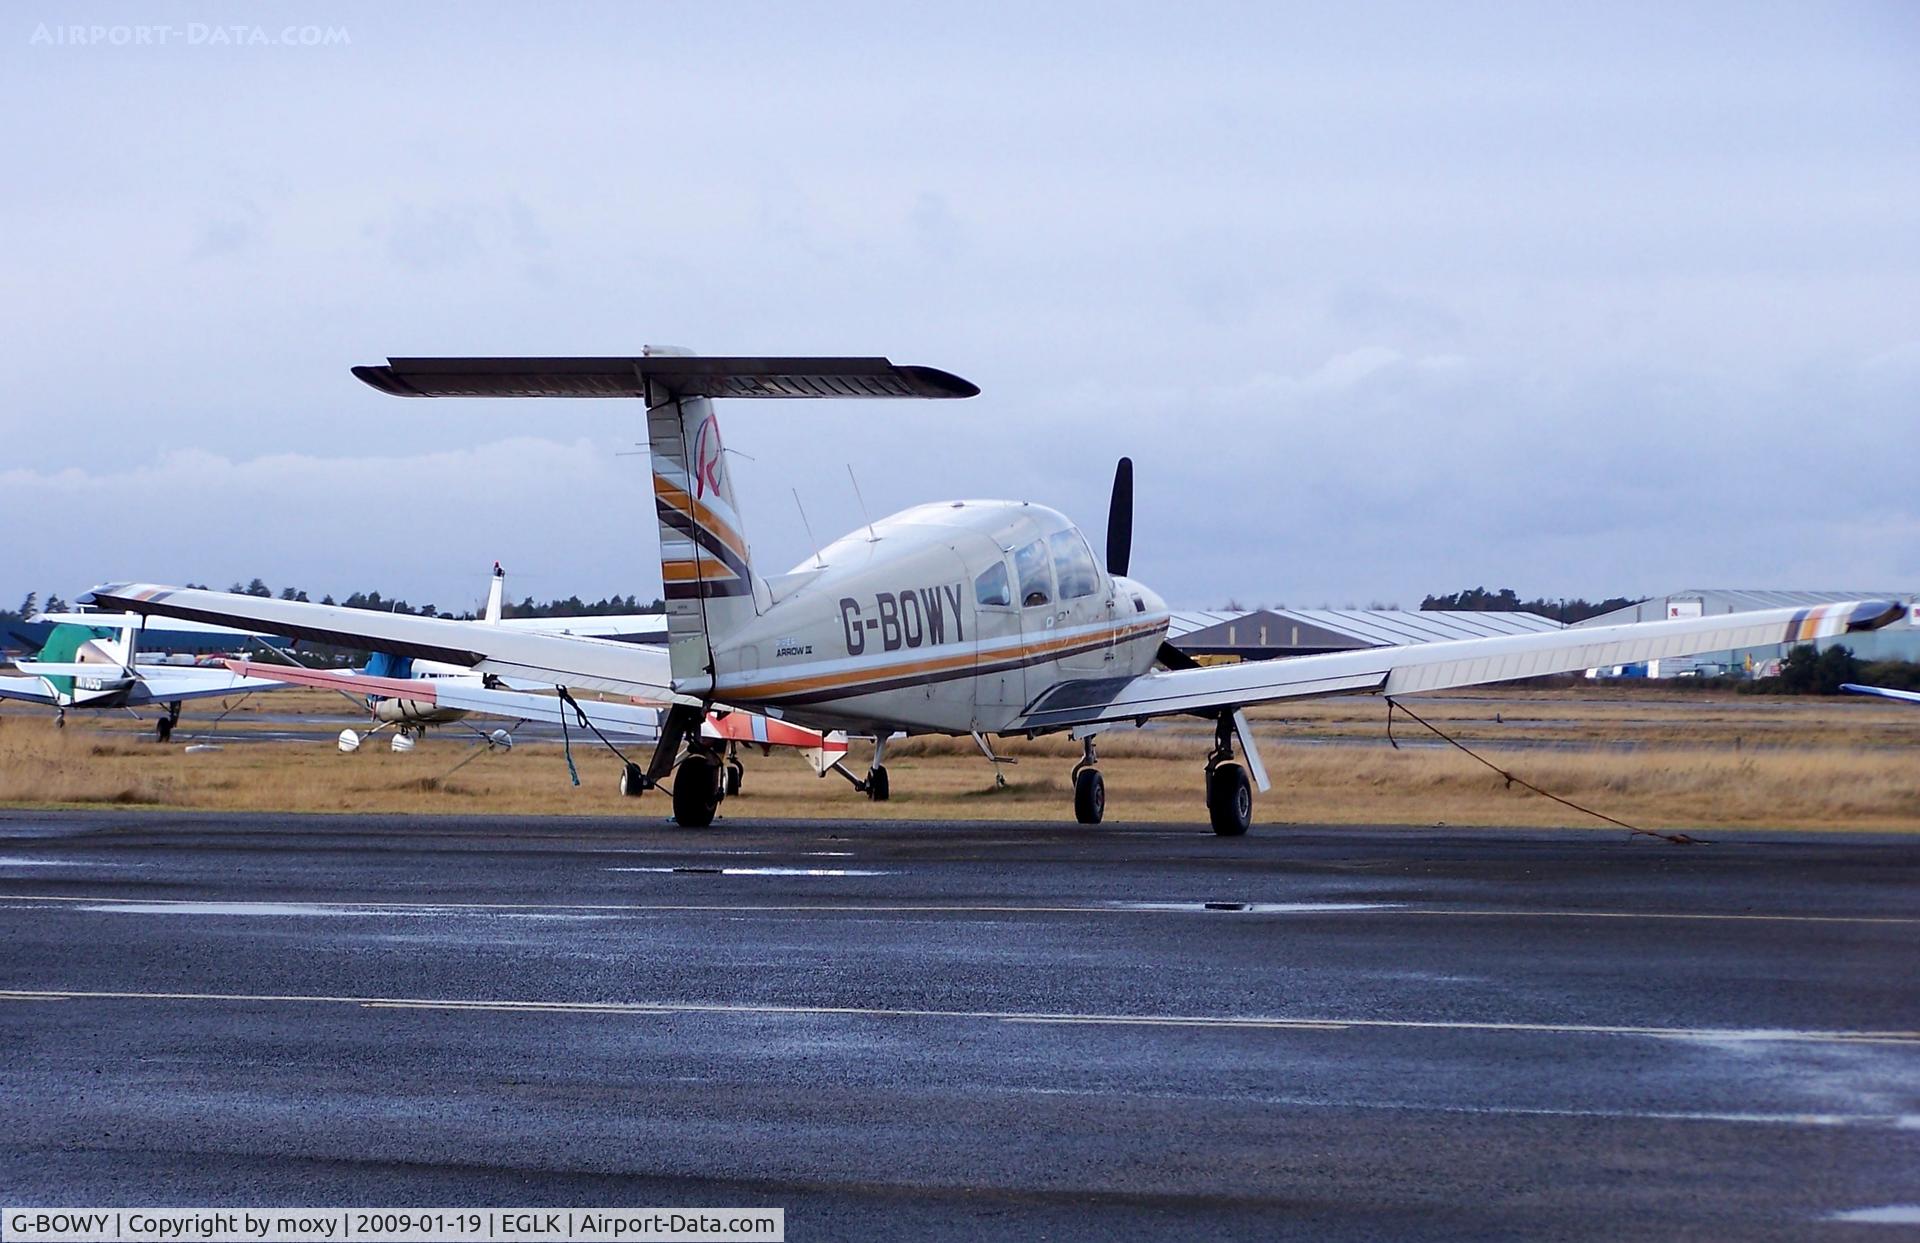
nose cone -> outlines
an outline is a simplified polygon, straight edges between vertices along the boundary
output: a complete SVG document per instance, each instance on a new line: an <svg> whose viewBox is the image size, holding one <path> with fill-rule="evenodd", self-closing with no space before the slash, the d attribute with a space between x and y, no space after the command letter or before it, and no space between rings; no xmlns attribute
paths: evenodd
<svg viewBox="0 0 1920 1243"><path fill-rule="evenodd" d="M1133 579L1116 574L1113 579L1120 609L1124 614L1136 599L1140 605L1135 611L1151 614L1156 613L1164 614L1168 611L1165 601L1151 589Z"/></svg>

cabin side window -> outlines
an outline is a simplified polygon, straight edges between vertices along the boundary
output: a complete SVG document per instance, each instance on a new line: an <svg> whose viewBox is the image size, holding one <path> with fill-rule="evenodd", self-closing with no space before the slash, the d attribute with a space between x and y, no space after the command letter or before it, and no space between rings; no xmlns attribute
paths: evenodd
<svg viewBox="0 0 1920 1243"><path fill-rule="evenodd" d="M1037 540L1017 550L1014 556L1019 585L1020 602L1024 608L1048 604L1052 598L1048 556L1045 540Z"/></svg>
<svg viewBox="0 0 1920 1243"><path fill-rule="evenodd" d="M1004 561L998 561L975 578L976 601L979 606L1011 607L1012 599L1010 578Z"/></svg>
<svg viewBox="0 0 1920 1243"><path fill-rule="evenodd" d="M1095 595L1099 589L1099 573L1085 540L1077 530L1071 528L1048 537L1052 560L1060 596L1064 600Z"/></svg>

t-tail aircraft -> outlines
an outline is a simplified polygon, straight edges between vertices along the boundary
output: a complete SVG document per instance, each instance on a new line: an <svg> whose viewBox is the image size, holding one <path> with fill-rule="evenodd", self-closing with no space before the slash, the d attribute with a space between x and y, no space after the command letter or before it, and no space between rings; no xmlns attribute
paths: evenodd
<svg viewBox="0 0 1920 1243"><path fill-rule="evenodd" d="M162 710L154 725L157 741L167 742L177 724L184 701L283 688L285 683L275 678L242 675L225 668L136 663L141 616L61 615L37 656L15 666L26 677L0 677L0 698L43 704L55 709L55 725L64 727L68 710L133 710L151 705Z"/></svg>
<svg viewBox="0 0 1920 1243"><path fill-rule="evenodd" d="M1111 500L1104 567L1079 529L1064 514L1030 501L948 500L909 508L836 541L785 574L768 574L753 558L712 404L715 399L900 398L951 400L976 396L976 386L948 372L876 358L705 357L653 347L636 357L397 358L353 372L381 392L403 397L632 398L645 403L667 614L669 670L663 687L630 647L581 637L511 634L481 624L389 616L143 584L100 586L91 598L112 607L352 642L571 687L674 697L649 764L630 768L623 783L636 792L670 781L674 818L684 826L709 825L725 793L721 751L699 730L706 706L721 702L817 728L872 734L877 744L863 788L875 800L889 796L885 743L895 732L970 736L990 755L990 737L1067 732L1084 746L1073 772L1075 817L1085 824L1102 820L1106 796L1094 744L1098 733L1176 714L1211 719L1215 727L1201 782L1213 831L1231 837L1249 829L1253 788L1270 788L1245 710L1265 702L1344 694L1406 695L1618 663L1791 642L1883 626L1902 615L1901 605L1876 601L1342 652L1228 666L1195 667L1167 644L1168 610L1160 597L1131 576L1132 466L1122 458Z"/></svg>

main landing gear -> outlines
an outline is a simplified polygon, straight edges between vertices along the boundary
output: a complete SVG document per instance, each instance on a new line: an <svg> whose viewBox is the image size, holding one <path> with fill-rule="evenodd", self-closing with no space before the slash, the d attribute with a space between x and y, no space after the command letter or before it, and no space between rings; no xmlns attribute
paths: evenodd
<svg viewBox="0 0 1920 1243"><path fill-rule="evenodd" d="M1077 822L1083 824L1098 824L1103 820L1105 803L1104 780L1097 766L1097 758L1093 737L1083 739L1083 756L1072 771L1074 791L1074 807Z"/></svg>
<svg viewBox="0 0 1920 1243"><path fill-rule="evenodd" d="M1218 836L1243 836L1251 826L1252 803L1252 784L1245 766L1233 758L1234 721L1231 714L1223 713L1217 720L1214 748L1207 758L1205 783L1206 801L1213 830Z"/></svg>
<svg viewBox="0 0 1920 1243"><path fill-rule="evenodd" d="M882 762L887 739L884 729L876 727L876 735L874 757L866 779L856 785L873 802L885 802L890 798L890 785L888 773Z"/></svg>
<svg viewBox="0 0 1920 1243"><path fill-rule="evenodd" d="M668 713L647 768L630 761L623 764L619 788L623 796L636 797L658 786L671 774L671 803L674 821L685 829L710 827L726 794L739 792L744 769L736 755L728 755L700 734L704 711L687 705L675 705Z"/></svg>
<svg viewBox="0 0 1920 1243"><path fill-rule="evenodd" d="M1205 774L1205 795L1211 827L1216 834L1225 837L1243 836L1251 827L1253 791L1256 782L1265 789L1266 779L1249 732L1242 733L1246 722L1235 712L1225 712L1217 719L1214 745L1207 758ZM1090 737L1083 739L1083 754L1072 770L1075 818L1081 824L1099 824L1104 818L1105 800L1104 781L1098 768L1094 739ZM1234 741L1239 736L1247 753L1245 763L1235 758Z"/></svg>
<svg viewBox="0 0 1920 1243"><path fill-rule="evenodd" d="M680 761L673 772L672 803L674 819L680 826L688 828L709 827L726 792L723 767L720 756L703 748L692 748Z"/></svg>
<svg viewBox="0 0 1920 1243"><path fill-rule="evenodd" d="M729 743L725 765L724 792L727 797L737 796L741 793L744 782L744 764L740 758L737 744Z"/></svg>
<svg viewBox="0 0 1920 1243"><path fill-rule="evenodd" d="M166 713L155 722L156 742L164 744L168 742L180 716L181 702L176 700L168 704Z"/></svg>

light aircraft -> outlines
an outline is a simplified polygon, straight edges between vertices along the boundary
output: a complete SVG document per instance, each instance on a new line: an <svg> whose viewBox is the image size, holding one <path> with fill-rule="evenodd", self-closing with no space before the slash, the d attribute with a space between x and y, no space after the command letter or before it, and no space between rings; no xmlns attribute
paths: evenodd
<svg viewBox="0 0 1920 1243"><path fill-rule="evenodd" d="M40 652L32 659L15 665L27 677L0 677L0 699L15 699L54 707L56 726L64 726L68 710L129 710L152 705L163 709L155 724L156 740L166 743L178 722L182 705L186 700L279 689L286 683L272 677L242 676L228 669L137 662L138 637L143 620L139 615L66 614L38 619L57 621Z"/></svg>
<svg viewBox="0 0 1920 1243"><path fill-rule="evenodd" d="M952 500L916 506L840 539L785 574L764 574L751 554L712 403L715 398L970 398L978 388L947 372L875 358L706 357L654 347L633 358L397 358L353 373L393 396L633 398L645 403L670 639L667 684L630 646L583 637L510 633L483 624L379 615L141 583L96 587L90 599L116 608L320 637L566 686L673 698L648 766L630 766L623 783L637 793L670 777L674 818L684 826L709 825L725 792L721 753L697 727L717 701L814 727L873 734L877 745L864 788L875 800L889 795L885 743L894 732L969 735L991 756L990 737L1066 731L1084 746L1073 772L1076 819L1100 822L1106 799L1094 744L1098 733L1168 715L1196 715L1216 722L1202 783L1212 828L1225 837L1247 832L1254 788L1270 788L1244 709L1280 699L1345 694L1406 695L1617 663L1775 644L1880 627L1904 614L1897 603L1875 601L1372 649L1200 669L1165 643L1169 611L1159 595L1129 576L1133 467L1122 458L1110 505L1104 568L1077 527L1054 509L1024 501Z"/></svg>
<svg viewBox="0 0 1920 1243"><path fill-rule="evenodd" d="M502 679L447 662L417 661L406 655L377 649L360 675L331 671L307 671L286 675L289 681L337 690L363 700L374 726L364 735L350 728L340 732L338 749L349 754L382 730L393 727L392 750L410 752L428 727L462 722L470 713L558 723L558 707L547 697L519 693L534 689L536 684L508 686ZM660 614L506 619L504 615L505 570L495 561L481 620L483 624L542 633L587 635L657 646L665 642L666 618ZM653 740L658 735L658 713L612 707L596 716L594 722L606 731ZM278 672L279 666L242 662L228 664L235 673ZM481 734L490 746L511 748L511 735L503 729Z"/></svg>

